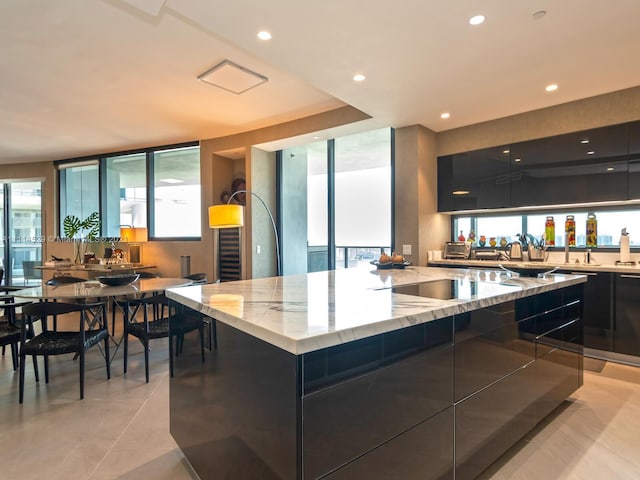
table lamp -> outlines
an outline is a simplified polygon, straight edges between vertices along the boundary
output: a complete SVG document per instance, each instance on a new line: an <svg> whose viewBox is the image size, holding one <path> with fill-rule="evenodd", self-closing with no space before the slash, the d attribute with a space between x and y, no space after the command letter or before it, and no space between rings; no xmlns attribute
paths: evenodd
<svg viewBox="0 0 640 480"><path fill-rule="evenodd" d="M210 206L208 210L209 220L210 227L215 229L234 228L244 227L244 206L230 203L233 198L238 194L243 193L247 193L258 199L267 212L271 221L275 238L276 256L276 265L277 275L281 276L280 265L279 241L274 219L269 209L264 201L256 194L247 190L238 190L229 197L227 204Z"/></svg>
<svg viewBox="0 0 640 480"><path fill-rule="evenodd" d="M129 226L120 228L120 235L121 241L128 244L129 252L129 263L140 264L142 263L142 242L146 242L148 240L147 229L142 227L134 227Z"/></svg>

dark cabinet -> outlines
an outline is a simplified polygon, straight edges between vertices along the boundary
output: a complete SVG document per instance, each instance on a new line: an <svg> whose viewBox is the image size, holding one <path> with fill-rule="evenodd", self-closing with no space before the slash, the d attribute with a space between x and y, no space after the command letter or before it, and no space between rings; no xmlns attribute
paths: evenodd
<svg viewBox="0 0 640 480"><path fill-rule="evenodd" d="M584 287L584 310L583 314L584 336L584 347L612 352L613 346L613 308L614 274L607 272L591 272L563 270L564 273L587 275L588 280Z"/></svg>
<svg viewBox="0 0 640 480"><path fill-rule="evenodd" d="M627 167L627 150L628 126L623 124L518 143L511 146L511 190L510 207L604 201L625 200L628 180Z"/></svg>
<svg viewBox="0 0 640 480"><path fill-rule="evenodd" d="M637 292L640 292L640 275L626 274L616 274L615 295L616 306L615 317L613 343L613 351L617 353L640 356L640 297Z"/></svg>
<svg viewBox="0 0 640 480"><path fill-rule="evenodd" d="M640 122L634 122L629 125L629 166L628 199L640 199Z"/></svg>
<svg viewBox="0 0 640 480"><path fill-rule="evenodd" d="M485 149L438 157L438 211L451 211L496 208L504 208L509 206L509 147L495 147Z"/></svg>
<svg viewBox="0 0 640 480"><path fill-rule="evenodd" d="M640 122L633 122L516 143L508 146L495 147L438 157L438 210L442 212L451 211L583 203L640 199Z"/></svg>

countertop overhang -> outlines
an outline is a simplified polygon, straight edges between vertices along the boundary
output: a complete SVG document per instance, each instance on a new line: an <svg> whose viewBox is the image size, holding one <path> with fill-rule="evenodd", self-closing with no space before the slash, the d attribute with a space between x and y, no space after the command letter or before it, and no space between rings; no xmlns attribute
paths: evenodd
<svg viewBox="0 0 640 480"><path fill-rule="evenodd" d="M302 354L480 308L585 282L587 276L555 274L540 278L520 277L492 270L427 267L414 266L403 269L381 270L358 268L223 283L189 286L167 290L167 296L175 301L296 355ZM446 300L394 293L392 287L446 279L474 283L474 289L470 294L453 300Z"/></svg>

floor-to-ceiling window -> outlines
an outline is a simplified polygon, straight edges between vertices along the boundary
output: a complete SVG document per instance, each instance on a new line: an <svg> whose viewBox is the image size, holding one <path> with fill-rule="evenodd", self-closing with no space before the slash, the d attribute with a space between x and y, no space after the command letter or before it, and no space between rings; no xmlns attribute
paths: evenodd
<svg viewBox="0 0 640 480"><path fill-rule="evenodd" d="M392 182L391 155L391 129L380 129L372 131L336 138L335 143L335 228L336 268L351 267L379 256L381 246L389 248L391 244L391 208L392 204L391 191Z"/></svg>
<svg viewBox="0 0 640 480"><path fill-rule="evenodd" d="M62 223L67 215L74 215L82 220L97 211L101 217L101 237L119 237L122 226L148 229L148 239L199 239L201 234L201 223L200 149L197 144L190 143L168 147L151 148L138 151L108 155L98 155L95 159L71 160L56 162L60 172L60 231L64 232Z"/></svg>
<svg viewBox="0 0 640 480"><path fill-rule="evenodd" d="M379 257L381 247L389 250L392 243L392 129L387 128L308 144L283 150L279 157L279 225L281 233L283 275L355 266Z"/></svg>
<svg viewBox="0 0 640 480"><path fill-rule="evenodd" d="M0 190L2 198L0 215L2 234L1 257L4 270L5 284L30 285L40 284L41 279L41 271L34 267L41 265L42 261L42 247L44 240L42 233L42 183L38 181L25 181L0 184Z"/></svg>

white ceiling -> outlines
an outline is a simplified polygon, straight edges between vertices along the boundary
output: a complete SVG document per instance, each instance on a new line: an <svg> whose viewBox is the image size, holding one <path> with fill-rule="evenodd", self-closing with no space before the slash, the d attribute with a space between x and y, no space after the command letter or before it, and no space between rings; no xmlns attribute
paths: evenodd
<svg viewBox="0 0 640 480"><path fill-rule="evenodd" d="M0 9L0 164L59 159L228 135L306 116L349 104L373 117L362 128L419 124L440 131L640 85L640 0L526 0L516 1L494 0L399 0L327 0L320 2L293 0L229 0L225 3L200 0L1 0ZM270 78L268 82L239 96L199 81L196 77L225 58ZM467 20L478 12L488 17L484 24L472 28ZM273 40L261 42L255 36L259 29L271 30ZM560 84L556 92L546 93L544 87L551 82ZM362 84L351 81L356 72L368 77ZM548 12L541 20L533 20L532 13L541 10ZM449 120L439 118L442 111L452 112Z"/></svg>

